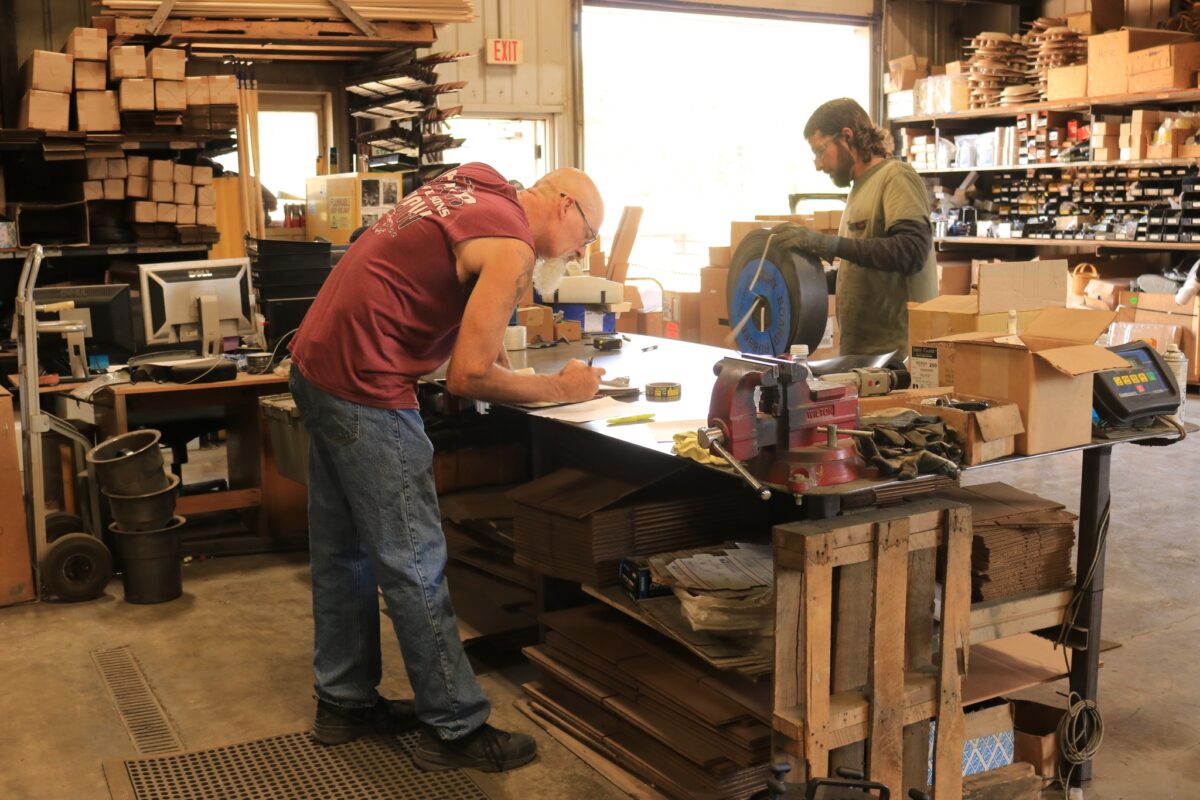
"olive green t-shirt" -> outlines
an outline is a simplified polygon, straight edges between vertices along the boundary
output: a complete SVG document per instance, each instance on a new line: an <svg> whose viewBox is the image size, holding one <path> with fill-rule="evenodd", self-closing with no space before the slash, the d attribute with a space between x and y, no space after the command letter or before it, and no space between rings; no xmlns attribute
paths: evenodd
<svg viewBox="0 0 1200 800"><path fill-rule="evenodd" d="M840 353L844 355L877 354L898 350L904 353L908 346L908 326L907 305L909 301L920 302L933 298L938 293L935 257L931 246L922 269L911 275L870 268L841 259L836 286L836 314L840 330ZM930 211L926 187L909 163L887 158L853 182L839 232L840 236L853 239L884 237L888 229L901 220L916 220L929 225Z"/></svg>

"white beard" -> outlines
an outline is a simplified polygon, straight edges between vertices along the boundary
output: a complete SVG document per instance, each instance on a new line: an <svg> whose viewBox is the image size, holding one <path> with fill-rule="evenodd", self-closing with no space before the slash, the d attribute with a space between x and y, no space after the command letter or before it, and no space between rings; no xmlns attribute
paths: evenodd
<svg viewBox="0 0 1200 800"><path fill-rule="evenodd" d="M567 271L568 261L561 257L544 258L535 260L532 279L534 288L544 300L549 299L558 289Z"/></svg>

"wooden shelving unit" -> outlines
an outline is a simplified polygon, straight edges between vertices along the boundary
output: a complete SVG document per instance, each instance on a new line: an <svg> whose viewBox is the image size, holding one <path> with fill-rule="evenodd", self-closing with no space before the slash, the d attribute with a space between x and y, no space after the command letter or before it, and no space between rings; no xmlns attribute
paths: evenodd
<svg viewBox="0 0 1200 800"><path fill-rule="evenodd" d="M936 237L933 242L937 245L964 245L1046 247L1067 247L1091 249L1109 248L1118 249L1157 251L1193 251L1200 250L1200 243L1165 242L1094 239L1057 239L1023 238L963 237Z"/></svg>
<svg viewBox="0 0 1200 800"><path fill-rule="evenodd" d="M1183 90L1136 94L1109 95L1095 98L1082 98L1075 100L1038 103L972 110L931 115L911 115L888 120L892 125L906 125L926 123L952 122L962 120L1004 119L1025 113L1055 111L1069 112L1074 111L1084 111L1094 108L1117 107L1147 105L1175 105L1193 103L1200 103L1200 88Z"/></svg>
<svg viewBox="0 0 1200 800"><path fill-rule="evenodd" d="M961 174L972 172L1033 172L1050 169L1079 169L1102 168L1151 169L1161 167L1189 166L1200 164L1200 158L1192 157L1156 160L1054 162L1048 163L962 167L954 167L916 170L920 175Z"/></svg>

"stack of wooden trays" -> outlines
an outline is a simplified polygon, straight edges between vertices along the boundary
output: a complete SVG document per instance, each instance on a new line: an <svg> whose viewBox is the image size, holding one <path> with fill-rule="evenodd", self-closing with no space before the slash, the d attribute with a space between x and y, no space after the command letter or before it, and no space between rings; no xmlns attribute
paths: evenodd
<svg viewBox="0 0 1200 800"><path fill-rule="evenodd" d="M1033 23L1025 39L1029 83L1037 88L1038 96L1032 100L1047 100L1049 69L1087 63L1087 45L1086 36L1067 27L1064 19L1043 17Z"/></svg>
<svg viewBox="0 0 1200 800"><path fill-rule="evenodd" d="M971 39L966 47L968 54L970 95L972 108L990 108L1002 105L1006 87L1026 84L1027 78L1024 45L1020 36L996 32L983 32Z"/></svg>

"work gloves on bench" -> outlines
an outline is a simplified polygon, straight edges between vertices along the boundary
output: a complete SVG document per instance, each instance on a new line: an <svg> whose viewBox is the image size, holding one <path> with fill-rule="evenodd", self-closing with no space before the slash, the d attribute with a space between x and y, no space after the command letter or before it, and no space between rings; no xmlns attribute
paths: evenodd
<svg viewBox="0 0 1200 800"><path fill-rule="evenodd" d="M876 416L862 418L863 426L874 432L871 438L855 437L860 454L868 464L879 469L881 475L907 481L921 474L940 474L956 478L963 454L956 432L935 416L921 416L911 409L889 416L886 411Z"/></svg>

